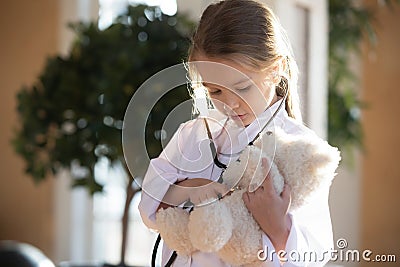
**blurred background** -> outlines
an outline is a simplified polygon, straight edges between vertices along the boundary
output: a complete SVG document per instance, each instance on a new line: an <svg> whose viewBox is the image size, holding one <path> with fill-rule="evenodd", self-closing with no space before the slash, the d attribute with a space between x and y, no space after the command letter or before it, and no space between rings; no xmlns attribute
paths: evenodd
<svg viewBox="0 0 400 267"><path fill-rule="evenodd" d="M397 1L372 0L356 1L300 0L264 0L277 14L287 31L300 67L300 92L305 123L319 134L341 148L343 160L331 188L330 203L335 240L342 238L347 240L347 249L370 250L375 254L394 255L400 262L400 171L398 167L400 144L399 128L400 70L400 6ZM50 56L68 56L77 37L66 25L70 22L94 22L102 30L108 29L118 15L126 11L126 6L141 3L160 6L158 10L167 15L186 14L189 19L196 22L204 8L213 1L203 0L190 1L186 0L141 1L123 0L16 0L0 2L0 59L0 146L2 150L0 164L0 240L11 240L31 244L45 253L54 263L71 262L75 264L121 263L121 224L126 198L127 177L123 167L110 167L106 157L97 162L94 180L103 187L103 193L90 194L85 186L71 188L71 172L60 171L37 184L25 171L26 164L11 143L21 126L17 96L23 86L28 87L35 83L45 67ZM142 223L137 210L140 192L134 195L129 210L129 229L125 263L134 266L148 266L155 235L147 230ZM331 265L346 266L399 266L395 263L368 262L362 261L335 261ZM344 82L331 73L346 72ZM139 40L148 38L138 34Z"/></svg>

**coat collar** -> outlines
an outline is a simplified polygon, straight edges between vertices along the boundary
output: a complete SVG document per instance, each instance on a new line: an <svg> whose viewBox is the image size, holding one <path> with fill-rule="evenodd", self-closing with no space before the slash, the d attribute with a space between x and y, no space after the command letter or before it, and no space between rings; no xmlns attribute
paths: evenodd
<svg viewBox="0 0 400 267"><path fill-rule="evenodd" d="M222 134L220 133L217 138L223 142L219 142L216 140L219 145L219 152L225 154L234 154L238 153L244 149L256 136L260 132L264 126L277 110L280 104L284 100L280 99L258 116L251 124L246 127L239 127L236 123L231 120L228 120L225 126L225 130ZM278 112L275 117L266 128L263 132L274 129L274 127L279 127L283 128L285 119L288 115L283 104L281 108Z"/></svg>

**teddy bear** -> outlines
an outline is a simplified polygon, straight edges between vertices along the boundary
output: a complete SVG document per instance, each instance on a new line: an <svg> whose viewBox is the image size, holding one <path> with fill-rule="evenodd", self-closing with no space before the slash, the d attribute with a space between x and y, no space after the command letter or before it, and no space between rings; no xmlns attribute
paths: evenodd
<svg viewBox="0 0 400 267"><path fill-rule="evenodd" d="M271 131L267 131L258 138L254 144L247 146L236 160L231 161L222 176L223 183L230 187L232 192L219 200L211 199L195 208L190 213L186 210L179 207L160 209L156 215L156 223L160 234L166 244L180 255L189 255L197 250L217 253L222 260L234 266L257 266L260 262L257 257L259 251L262 247L262 231L246 207L242 198L243 193L251 187L258 187L266 177L266 172L262 166L262 158L266 158L270 166L269 173L277 194L281 193L285 183L291 187L291 203L289 211L293 211L303 205L311 194L327 179L332 180L340 160L340 153L337 148L331 146L325 141L312 134L307 136L286 134L281 128L276 128Z"/></svg>

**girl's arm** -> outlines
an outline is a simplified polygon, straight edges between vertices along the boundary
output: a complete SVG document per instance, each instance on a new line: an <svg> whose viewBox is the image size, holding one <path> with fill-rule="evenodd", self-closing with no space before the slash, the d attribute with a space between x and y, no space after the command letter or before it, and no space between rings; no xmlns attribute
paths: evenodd
<svg viewBox="0 0 400 267"><path fill-rule="evenodd" d="M155 222L157 210L161 207L177 206L185 202L189 197L187 187L199 187L195 183L203 181L202 186L206 181L194 179L185 179L188 177L210 177L212 170L212 165L210 165L213 159L212 154L208 146L203 148L198 146L204 138L204 124L203 120L192 120L180 125L180 126L160 155L160 156L151 160L142 184L141 200L139 204L139 211L143 221L146 226L151 229L157 230L157 226ZM175 186L171 187L174 183L182 186L186 186L186 190L178 189L181 187ZM196 202L195 195L191 195L191 200Z"/></svg>
<svg viewBox="0 0 400 267"><path fill-rule="evenodd" d="M253 192L247 192L243 194L243 199L245 204L261 228L269 237L276 251L283 250L285 249L286 244L291 228L291 220L288 212L290 204L290 189L286 184L280 196L276 194L273 184L272 179L269 174L258 189ZM262 161L262 166L266 169L267 162L265 158Z"/></svg>
<svg viewBox="0 0 400 267"><path fill-rule="evenodd" d="M229 191L225 185L203 178L193 178L191 179L186 179L175 184L169 188L160 204L159 208L166 208L170 207L177 206L187 201L189 201L196 205L197 205L211 199L218 199L219 196L223 196Z"/></svg>
<svg viewBox="0 0 400 267"><path fill-rule="evenodd" d="M289 267L294 266L323 266L329 261L333 247L333 238L332 227L328 204L329 190L332 180L327 178L317 191L308 199L306 204L294 211L289 213L287 211L290 206L290 195L289 188L286 187L280 196L277 195L272 186L271 179L267 177L262 185L257 190L252 193L245 193L242 198L250 212L258 223L265 234L263 236L263 250L268 249L268 261L273 260L279 267L279 259L277 259L277 253L282 249L284 253L280 263L285 262L285 266ZM276 255L269 253L274 250Z"/></svg>

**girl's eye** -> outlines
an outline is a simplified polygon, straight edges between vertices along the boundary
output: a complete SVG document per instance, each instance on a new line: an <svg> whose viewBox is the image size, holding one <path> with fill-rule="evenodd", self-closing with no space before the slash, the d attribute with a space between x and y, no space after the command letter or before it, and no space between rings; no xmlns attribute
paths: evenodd
<svg viewBox="0 0 400 267"><path fill-rule="evenodd" d="M216 95L222 92L220 91L222 90L216 89L218 90L209 90L209 94L212 95Z"/></svg>
<svg viewBox="0 0 400 267"><path fill-rule="evenodd" d="M251 88L251 85L247 86L243 88L239 88L235 90L242 92L247 91Z"/></svg>

